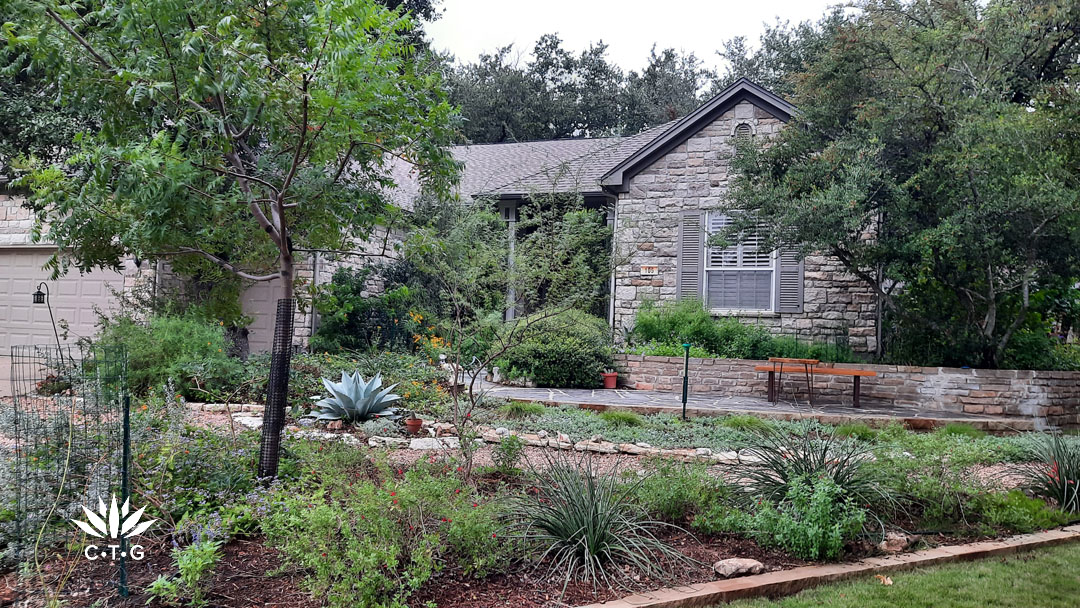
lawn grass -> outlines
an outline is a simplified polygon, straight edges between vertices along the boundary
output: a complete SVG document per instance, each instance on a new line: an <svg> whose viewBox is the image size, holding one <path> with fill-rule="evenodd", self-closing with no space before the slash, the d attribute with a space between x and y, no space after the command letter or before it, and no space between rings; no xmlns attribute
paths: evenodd
<svg viewBox="0 0 1080 608"><path fill-rule="evenodd" d="M1072 544L1010 556L889 574L893 585L885 585L873 577L815 588L781 600L743 600L724 605L728 608L804 608L826 606L833 608L874 608L881 607L914 608L924 607L943 608L1027 607L1032 608L1070 608L1080 605L1080 571L1075 567L1080 561L1080 544Z"/></svg>

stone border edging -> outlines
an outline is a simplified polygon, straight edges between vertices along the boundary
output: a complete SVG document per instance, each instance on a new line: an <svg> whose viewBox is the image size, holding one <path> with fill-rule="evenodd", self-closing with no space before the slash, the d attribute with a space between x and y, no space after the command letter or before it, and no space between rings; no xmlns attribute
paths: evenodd
<svg viewBox="0 0 1080 608"><path fill-rule="evenodd" d="M1080 526L1074 526L1011 537L1001 540L939 547L905 554L867 558L856 562L808 566L756 575L716 581L692 586L668 588L585 606L578 608L699 608L746 598L787 596L824 584L839 582L863 576L903 571L923 567L1008 555L1033 549L1080 541Z"/></svg>

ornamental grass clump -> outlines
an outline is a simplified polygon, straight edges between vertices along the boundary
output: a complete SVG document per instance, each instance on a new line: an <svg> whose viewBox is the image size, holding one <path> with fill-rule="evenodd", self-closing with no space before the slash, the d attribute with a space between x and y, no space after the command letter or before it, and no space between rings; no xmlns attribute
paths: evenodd
<svg viewBox="0 0 1080 608"><path fill-rule="evenodd" d="M1052 435L1044 441L1036 444L1032 450L1033 463L1023 466L1021 470L1025 478L1025 488L1034 495L1054 502L1064 511L1075 513L1080 512L1080 443L1070 441L1059 435Z"/></svg>
<svg viewBox="0 0 1080 608"><path fill-rule="evenodd" d="M681 528L649 519L635 501L636 484L622 484L614 473L599 473L588 455L575 459L560 455L546 457L543 470L533 470L537 492L517 496L509 508L510 527L526 541L542 548L537 564L548 561L551 573L560 573L564 580L563 591L572 579L589 582L595 587L601 583L610 588L617 582L616 573L622 566L630 566L646 576L663 579L668 578L664 566L675 563L694 564L693 560L667 545L657 535L662 528Z"/></svg>
<svg viewBox="0 0 1080 608"><path fill-rule="evenodd" d="M829 478L848 495L864 505L892 504L893 500L881 485L874 471L868 466L874 459L871 449L860 442L842 439L832 434L815 434L807 432L794 434L776 431L762 432L752 444L742 452L743 462L741 473L744 479L744 487L750 495L777 503L789 496L792 483L799 478Z"/></svg>

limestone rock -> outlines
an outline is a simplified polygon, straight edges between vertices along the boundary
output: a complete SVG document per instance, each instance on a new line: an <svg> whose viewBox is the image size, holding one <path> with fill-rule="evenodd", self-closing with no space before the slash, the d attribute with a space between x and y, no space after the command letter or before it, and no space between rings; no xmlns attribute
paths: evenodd
<svg viewBox="0 0 1080 608"><path fill-rule="evenodd" d="M327 430L333 431L338 430L342 430L344 426L344 422L341 420L332 420L326 425Z"/></svg>
<svg viewBox="0 0 1080 608"><path fill-rule="evenodd" d="M457 433L456 427L450 423L436 423L432 425L436 437L439 437L451 435L456 435Z"/></svg>
<svg viewBox="0 0 1080 608"><path fill-rule="evenodd" d="M614 454L619 452L618 445L617 447L614 443L602 441L598 442L590 441L583 441L574 445L574 449L577 451L588 451L597 453Z"/></svg>
<svg viewBox="0 0 1080 608"><path fill-rule="evenodd" d="M889 531L881 542L876 547L881 551L887 553L898 553L906 550L915 542L916 537L899 532Z"/></svg>
<svg viewBox="0 0 1080 608"><path fill-rule="evenodd" d="M304 427L310 427L314 426L315 422L314 418L303 417L305 418L300 418L297 422L299 426Z"/></svg>
<svg viewBox="0 0 1080 608"><path fill-rule="evenodd" d="M739 558L731 558L716 562L713 566L714 572L721 577L726 578L730 578L763 573L765 568L762 563L753 559Z"/></svg>
<svg viewBox="0 0 1080 608"><path fill-rule="evenodd" d="M702 447L695 450L695 455L699 457L703 457L707 458L712 456L712 449Z"/></svg>
<svg viewBox="0 0 1080 608"><path fill-rule="evenodd" d="M510 430L505 427L499 427L495 429L495 433L501 437L505 437L510 435Z"/></svg>
<svg viewBox="0 0 1080 608"><path fill-rule="evenodd" d="M548 436L548 432L545 430L541 430L537 433L537 437L541 439L546 439Z"/></svg>
<svg viewBox="0 0 1080 608"><path fill-rule="evenodd" d="M410 446L410 439L391 437L372 436L368 438L368 445L371 447L389 447L393 448L406 447Z"/></svg>
<svg viewBox="0 0 1080 608"><path fill-rule="evenodd" d="M556 441L561 444L567 444L572 443L570 437L566 434L561 432L556 435Z"/></svg>
<svg viewBox="0 0 1080 608"><path fill-rule="evenodd" d="M593 443L600 443L604 440L603 439L602 435L598 434L591 436L590 441Z"/></svg>
<svg viewBox="0 0 1080 608"><path fill-rule="evenodd" d="M409 444L409 448L415 450L428 450L455 449L460 447L460 443L457 437L446 437L444 438L420 438L412 439Z"/></svg>

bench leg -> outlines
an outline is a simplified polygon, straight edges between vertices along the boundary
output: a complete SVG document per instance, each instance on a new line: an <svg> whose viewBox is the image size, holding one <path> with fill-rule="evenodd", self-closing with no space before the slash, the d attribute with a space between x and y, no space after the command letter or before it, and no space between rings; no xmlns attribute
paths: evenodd
<svg viewBox="0 0 1080 608"><path fill-rule="evenodd" d="M775 371L768 371L768 382L767 397L769 402L774 403L776 402L775 375Z"/></svg>
<svg viewBox="0 0 1080 608"><path fill-rule="evenodd" d="M853 406L855 408L860 408L860 396L861 376L854 376L854 383Z"/></svg>

